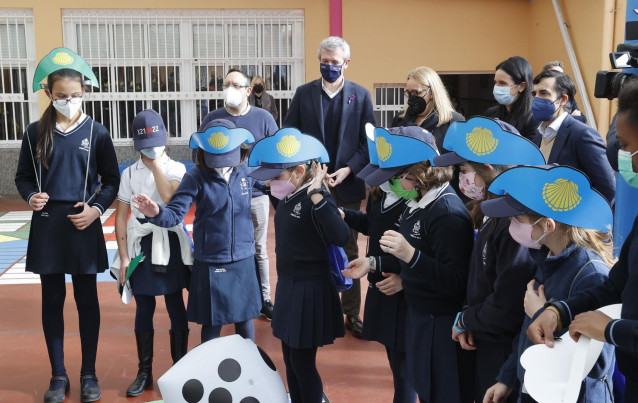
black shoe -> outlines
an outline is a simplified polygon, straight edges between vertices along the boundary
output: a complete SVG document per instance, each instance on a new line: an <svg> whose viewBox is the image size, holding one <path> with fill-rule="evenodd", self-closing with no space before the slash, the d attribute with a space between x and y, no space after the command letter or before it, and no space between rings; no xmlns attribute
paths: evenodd
<svg viewBox="0 0 638 403"><path fill-rule="evenodd" d="M53 376L50 381L50 384L53 384L54 382L63 381L64 383L63 387L54 390L50 389L47 390L44 396L44 403L56 403L63 402L66 398L66 394L69 390L70 384L68 376Z"/></svg>
<svg viewBox="0 0 638 403"><path fill-rule="evenodd" d="M346 329L350 331L354 337L362 338L363 327L363 323L358 316L354 315L346 315L345 325Z"/></svg>
<svg viewBox="0 0 638 403"><path fill-rule="evenodd" d="M101 390L99 386L91 387L85 386L84 384L86 380L93 380L97 384L98 380L95 375L83 375L80 377L81 391L81 402L85 403L97 401L101 399Z"/></svg>
<svg viewBox="0 0 638 403"><path fill-rule="evenodd" d="M153 352L153 343L154 332L135 332L139 363L138 364L138 372L136 378L126 391L126 397L135 397L141 395L147 389L153 386L152 370ZM171 342L173 339L171 336Z"/></svg>
<svg viewBox="0 0 638 403"><path fill-rule="evenodd" d="M272 320L272 315L274 307L270 300L266 300L263 304L262 308L260 312L262 316L263 316L268 320Z"/></svg>

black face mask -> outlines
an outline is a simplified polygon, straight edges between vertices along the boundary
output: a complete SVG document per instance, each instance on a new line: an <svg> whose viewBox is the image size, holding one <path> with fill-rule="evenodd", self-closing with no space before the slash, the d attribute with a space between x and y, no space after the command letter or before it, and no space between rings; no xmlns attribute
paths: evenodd
<svg viewBox="0 0 638 403"><path fill-rule="evenodd" d="M256 84L253 88L253 91L256 93L262 93L264 89L264 86L260 84Z"/></svg>
<svg viewBox="0 0 638 403"><path fill-rule="evenodd" d="M414 95L410 95L408 99L408 106L407 110L406 115L412 116L416 116L424 112L427 106L426 100L422 97Z"/></svg>

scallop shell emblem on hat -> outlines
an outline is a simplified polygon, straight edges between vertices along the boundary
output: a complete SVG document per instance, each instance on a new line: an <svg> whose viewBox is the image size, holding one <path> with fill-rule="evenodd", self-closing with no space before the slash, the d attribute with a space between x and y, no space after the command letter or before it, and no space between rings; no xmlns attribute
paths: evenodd
<svg viewBox="0 0 638 403"><path fill-rule="evenodd" d="M300 149L301 142L293 135L287 135L282 137L280 141L276 145L277 151L282 155L286 157L291 157L297 154Z"/></svg>
<svg viewBox="0 0 638 403"><path fill-rule="evenodd" d="M230 138L221 132L214 132L216 133L212 133L208 140L208 143L214 148L218 150L220 150L225 147L228 143Z"/></svg>
<svg viewBox="0 0 638 403"><path fill-rule="evenodd" d="M547 183L543 187L543 198L546 204L554 211L565 212L573 209L579 204L582 198L578 193L578 185L573 182L559 177L556 181Z"/></svg>
<svg viewBox="0 0 638 403"><path fill-rule="evenodd" d="M378 138L377 136L376 143L377 153L381 161L385 161L389 159L389 158L392 154L392 148L391 144L387 142L387 140L383 137L379 136Z"/></svg>
<svg viewBox="0 0 638 403"><path fill-rule="evenodd" d="M493 152L497 147L498 143L498 139L495 138L490 130L485 128L477 127L466 135L466 143L469 149L476 155L481 156L489 154Z"/></svg>
<svg viewBox="0 0 638 403"><path fill-rule="evenodd" d="M59 52L52 58L52 62L57 65L68 65L73 63L74 59L72 56L65 52Z"/></svg>

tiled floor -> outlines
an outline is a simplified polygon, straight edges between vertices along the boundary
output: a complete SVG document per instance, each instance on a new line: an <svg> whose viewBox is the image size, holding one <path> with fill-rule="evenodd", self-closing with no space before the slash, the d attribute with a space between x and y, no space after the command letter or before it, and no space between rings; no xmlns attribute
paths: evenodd
<svg viewBox="0 0 638 403"><path fill-rule="evenodd" d="M24 272L24 258L30 213L24 211L27 206L23 201L0 199L0 212L10 212L0 216L0 362L0 402L41 402L50 376L50 369L41 324L41 296L37 276ZM318 349L318 367L324 383L324 389L332 402L392 402L392 380L384 349L377 343L359 340L347 334L345 338L337 340L334 345ZM98 284L101 312L101 326L97 365L97 373L103 393L102 402L147 402L161 399L157 385L137 398L126 398L124 392L137 373L137 360L133 330L135 304L122 307L114 284L107 275L102 275ZM67 284L67 302L65 306L65 362L72 382L68 402L79 402L79 375L81 358L77 316L71 284ZM154 322L156 328L154 374L156 380L170 367L171 362L168 338L169 321L163 301L159 298ZM256 342L272 359L281 374L285 372L279 341L273 337L269 322L262 318L254 320L256 331ZM276 279L274 248L274 229L271 215L268 250L271 263L271 282L274 290ZM108 247L114 250L113 217L103 217ZM190 324L191 330L190 347L199 344L199 325ZM359 242L361 254L365 251L365 238L361 236ZM362 280L362 299L366 296L367 282ZM233 329L227 325L221 335L229 334Z"/></svg>

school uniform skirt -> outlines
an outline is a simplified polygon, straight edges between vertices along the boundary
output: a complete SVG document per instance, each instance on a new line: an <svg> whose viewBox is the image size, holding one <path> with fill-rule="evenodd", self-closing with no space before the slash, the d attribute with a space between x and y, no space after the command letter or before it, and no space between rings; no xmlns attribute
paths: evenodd
<svg viewBox="0 0 638 403"><path fill-rule="evenodd" d="M140 262L130 278L130 282L133 295L141 295L156 296L172 294L188 287L190 279L190 271L187 266L183 264L181 253L179 238L175 232L168 231L170 250L170 254L169 261L167 266L156 266L152 264L152 234L147 235L142 238L140 244L142 252L147 258Z"/></svg>
<svg viewBox="0 0 638 403"><path fill-rule="evenodd" d="M407 308L403 290L397 293L389 296L379 291L373 283L369 283L369 287L366 296L364 312L363 333L363 338L367 340L376 341L391 349L396 351L405 352L405 324Z"/></svg>
<svg viewBox="0 0 638 403"><path fill-rule="evenodd" d="M273 335L291 348L300 349L320 347L327 344L332 344L337 337L343 337L345 333L342 308L338 293L327 269L325 274L309 276L294 276L279 274L275 294L275 303L272 320Z"/></svg>
<svg viewBox="0 0 638 403"><path fill-rule="evenodd" d="M192 269L190 281L187 311L187 317L189 321L205 325L217 326L227 324L241 322L258 317L262 306L260 289L257 279L254 256L249 257L235 262L220 264L213 264L195 260Z"/></svg>
<svg viewBox="0 0 638 403"><path fill-rule="evenodd" d="M406 359L407 379L420 397L430 403L444 402L449 403L456 403L461 401L460 389L468 385L460 385L459 351L460 347L451 338L451 330L455 315L432 315L419 312L408 305L406 321Z"/></svg>
<svg viewBox="0 0 638 403"><path fill-rule="evenodd" d="M83 207L73 208L74 202L58 202L50 200L41 211L33 211L27 249L26 270L35 273L44 275L53 274L94 274L106 271L109 265L104 236L100 219L98 218L88 227L81 231L76 228L67 216L82 212Z"/></svg>

